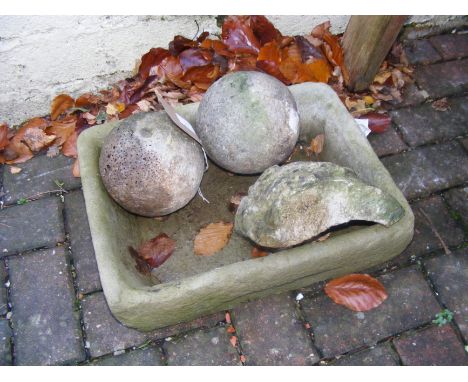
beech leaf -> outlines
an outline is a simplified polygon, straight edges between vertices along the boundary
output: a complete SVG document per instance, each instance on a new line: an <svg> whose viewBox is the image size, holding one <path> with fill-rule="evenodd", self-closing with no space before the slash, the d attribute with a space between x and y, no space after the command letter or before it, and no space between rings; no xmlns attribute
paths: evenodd
<svg viewBox="0 0 468 382"><path fill-rule="evenodd" d="M391 122L391 118L388 115L375 112L370 112L358 118L368 119L368 126L370 130L374 133L382 133L386 131L390 126Z"/></svg>
<svg viewBox="0 0 468 382"><path fill-rule="evenodd" d="M137 263L137 269L143 273L149 273L151 269L161 266L174 252L176 242L164 233L161 234L145 242L139 246L138 250L135 251L132 247L129 247L130 253L135 259Z"/></svg>
<svg viewBox="0 0 468 382"><path fill-rule="evenodd" d="M8 134L8 126L6 123L2 123L0 126L0 150L4 149L9 143Z"/></svg>
<svg viewBox="0 0 468 382"><path fill-rule="evenodd" d="M37 152L51 144L55 140L56 136L54 135L48 135L41 129L37 127L31 127L33 128L28 128L25 132L23 136L23 140L33 152Z"/></svg>
<svg viewBox="0 0 468 382"><path fill-rule="evenodd" d="M220 222L216 223L212 223L201 229L195 238L194 243L194 251L196 255L207 256L213 255L217 252L224 248L227 244L229 240L232 233L233 227L233 223Z"/></svg>
<svg viewBox="0 0 468 382"><path fill-rule="evenodd" d="M73 98L66 94L60 94L54 98L51 104L51 118L52 120L56 120L60 115L70 108L74 107L75 106L75 102Z"/></svg>
<svg viewBox="0 0 468 382"><path fill-rule="evenodd" d="M330 281L325 286L324 291L335 303L343 305L349 309L360 312L372 309L380 305L388 296L384 287L379 281L367 274L350 274Z"/></svg>
<svg viewBox="0 0 468 382"><path fill-rule="evenodd" d="M255 247L252 248L251 256L254 258L265 257L269 255L269 253L265 251L260 248L255 246Z"/></svg>

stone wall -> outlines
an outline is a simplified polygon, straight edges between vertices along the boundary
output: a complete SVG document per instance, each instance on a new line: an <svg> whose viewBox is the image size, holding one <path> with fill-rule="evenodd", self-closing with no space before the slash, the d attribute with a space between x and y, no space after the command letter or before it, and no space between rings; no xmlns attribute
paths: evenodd
<svg viewBox="0 0 468 382"><path fill-rule="evenodd" d="M65 92L75 96L85 92L104 88L108 85L131 74L137 59L152 47L161 46L165 48L174 35L179 34L192 38L197 32L197 21L200 31L205 30L215 34L220 32L215 16L0 16L0 122L5 121L11 125L18 124L31 117L48 113L50 102L55 95ZM330 18L334 34L344 32L349 16L316 16L268 16L284 34L290 35L307 33L316 25ZM408 22L422 22L427 21L439 25L446 25L450 17L446 16L413 16Z"/></svg>

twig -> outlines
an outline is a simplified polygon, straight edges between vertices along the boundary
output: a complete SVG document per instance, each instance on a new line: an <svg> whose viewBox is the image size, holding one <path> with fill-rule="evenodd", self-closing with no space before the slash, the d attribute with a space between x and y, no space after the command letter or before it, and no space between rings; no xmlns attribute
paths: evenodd
<svg viewBox="0 0 468 382"><path fill-rule="evenodd" d="M197 31L195 35L192 39L193 40L195 40L197 38L200 28L198 23L196 19L193 21L196 23L197 27Z"/></svg>
<svg viewBox="0 0 468 382"><path fill-rule="evenodd" d="M451 252L445 243L435 227L432 222L428 215L426 214L422 208L419 208L420 212L421 212L428 222L431 228L431 229L438 239L442 245L444 250L447 255L451 254Z"/></svg>
<svg viewBox="0 0 468 382"><path fill-rule="evenodd" d="M41 192L29 197L24 198L20 198L27 200L27 202L36 200L42 195L52 193L68 193L68 191L62 188L59 189ZM15 206L16 205L6 205L8 206L3 206L3 208L7 208Z"/></svg>

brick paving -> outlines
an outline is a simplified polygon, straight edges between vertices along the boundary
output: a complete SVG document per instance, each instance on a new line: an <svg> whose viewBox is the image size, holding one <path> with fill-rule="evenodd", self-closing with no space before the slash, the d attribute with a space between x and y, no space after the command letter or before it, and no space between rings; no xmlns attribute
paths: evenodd
<svg viewBox="0 0 468 382"><path fill-rule="evenodd" d="M410 202L415 214L415 239L400 256L370 270L386 286L389 297L380 307L367 312L357 313L335 304L323 293L323 282L300 289L305 298L296 303L297 290L239 305L230 311L233 326L226 322L224 311L189 322L145 333L123 326L112 315L107 306L100 284L79 180L71 176L71 160L61 156L51 159L41 155L19 166L23 170L14 176L6 168L1 177L3 208L0 213L0 365L350 365L467 365L468 303L466 291L468 284L468 197L468 113L467 109L468 71L468 34L446 34L404 43L408 59L416 66L414 74L416 82L404 89L404 103L390 107L393 121L392 127L385 134L368 136L370 143ZM453 321L440 327L433 323L436 314L445 309L453 312ZM446 96L451 109L445 111L436 111L430 103Z"/></svg>

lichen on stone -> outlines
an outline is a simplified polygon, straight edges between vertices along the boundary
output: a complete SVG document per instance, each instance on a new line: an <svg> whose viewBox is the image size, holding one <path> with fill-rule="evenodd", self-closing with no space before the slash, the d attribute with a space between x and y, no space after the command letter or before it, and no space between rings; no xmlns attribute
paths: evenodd
<svg viewBox="0 0 468 382"><path fill-rule="evenodd" d="M281 166L273 166L266 170L249 190L248 196L243 198L237 211L234 229L259 245L272 248L284 248L296 245L315 237L332 227L357 220L373 222L388 226L398 221L404 214L403 208L394 197L377 188L366 184L360 180L352 170L327 162L296 162Z"/></svg>

